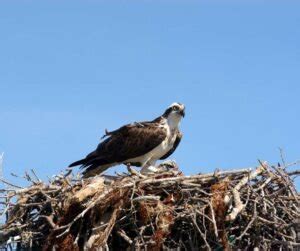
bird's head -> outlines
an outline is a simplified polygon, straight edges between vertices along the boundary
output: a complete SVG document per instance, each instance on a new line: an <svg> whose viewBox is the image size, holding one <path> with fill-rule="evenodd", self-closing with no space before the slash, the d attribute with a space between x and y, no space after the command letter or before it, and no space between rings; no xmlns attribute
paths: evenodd
<svg viewBox="0 0 300 251"><path fill-rule="evenodd" d="M179 103L173 103L168 107L162 116L162 117L166 118L169 122L176 124L178 124L180 121L185 115L185 107L183 104Z"/></svg>

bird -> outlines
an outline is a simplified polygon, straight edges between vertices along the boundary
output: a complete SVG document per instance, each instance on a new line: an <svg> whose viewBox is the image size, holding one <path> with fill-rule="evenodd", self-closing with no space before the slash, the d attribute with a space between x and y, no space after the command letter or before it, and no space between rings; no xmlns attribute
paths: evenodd
<svg viewBox="0 0 300 251"><path fill-rule="evenodd" d="M102 140L94 151L90 153L84 158L69 165L69 167L79 166L83 169L82 174L84 178L95 176L102 173L109 168L116 165L123 164L130 166L142 167L141 172L147 172L155 167L156 161L167 159L177 148L181 140L183 135L179 128L181 120L185 115L185 105L176 102L171 104L164 112L162 115L151 121L136 122L125 125L114 131L109 131L105 130L105 134L102 138Z"/></svg>

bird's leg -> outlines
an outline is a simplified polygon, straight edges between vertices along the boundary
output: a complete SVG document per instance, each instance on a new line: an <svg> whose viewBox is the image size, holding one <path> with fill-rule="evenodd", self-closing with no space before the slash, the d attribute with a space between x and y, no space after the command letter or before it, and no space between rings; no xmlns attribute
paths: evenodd
<svg viewBox="0 0 300 251"><path fill-rule="evenodd" d="M134 172L137 172L135 170L131 168L131 163L126 163L126 165L127 169L130 174L134 174Z"/></svg>
<svg viewBox="0 0 300 251"><path fill-rule="evenodd" d="M132 175L135 175L141 178L144 178L145 176L141 174L137 171L135 169L131 168L131 164L130 163L126 163L127 168L128 172Z"/></svg>
<svg viewBox="0 0 300 251"><path fill-rule="evenodd" d="M142 166L141 173L144 174L154 173L157 172L158 169L156 168L155 163L157 161L153 161L149 160L150 161L144 162L146 163Z"/></svg>

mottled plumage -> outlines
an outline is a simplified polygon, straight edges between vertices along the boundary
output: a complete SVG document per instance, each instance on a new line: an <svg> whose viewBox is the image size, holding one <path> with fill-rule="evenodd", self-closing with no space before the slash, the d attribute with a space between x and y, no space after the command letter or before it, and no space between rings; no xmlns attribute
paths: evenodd
<svg viewBox="0 0 300 251"><path fill-rule="evenodd" d="M184 116L184 106L176 103L169 107L163 115L151 121L143 122L138 122L126 125L114 131L108 132L104 135L104 139L98 146L96 150L87 155L84 159L75 162L70 165L70 167L81 165L81 167L85 169L83 173L85 177L92 176L101 173L110 167L121 163L144 167L150 165L154 164L157 159L164 159L170 156L176 149L181 139L182 135L178 128L179 122L182 116ZM171 113L172 115L174 119L170 120Z"/></svg>

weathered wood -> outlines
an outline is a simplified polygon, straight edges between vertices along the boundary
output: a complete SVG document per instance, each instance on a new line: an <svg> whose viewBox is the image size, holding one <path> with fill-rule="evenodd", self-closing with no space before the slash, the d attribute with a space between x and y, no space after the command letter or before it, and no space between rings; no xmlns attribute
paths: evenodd
<svg viewBox="0 0 300 251"><path fill-rule="evenodd" d="M216 171L212 173L186 176L177 170L153 174L142 175L129 168L130 173L119 176L100 176L90 179L80 179L70 173L58 175L47 183L42 182L34 171L25 175L31 186L20 188L8 181L2 180L10 188L1 190L2 204L2 214L8 214L7 222L0 228L0 243L4 246L14 243L26 248L34 247L45 250L80 250L84 249L95 250L124 250L128 249L149 250L176 250L185 249L196 250L209 249L213 250L220 249L226 250L247 248L261 250L298 248L300 241L299 219L300 219L299 195L290 176L298 175L299 171L287 172L288 163L284 168L270 166L266 163L260 163L257 168L222 171Z"/></svg>

